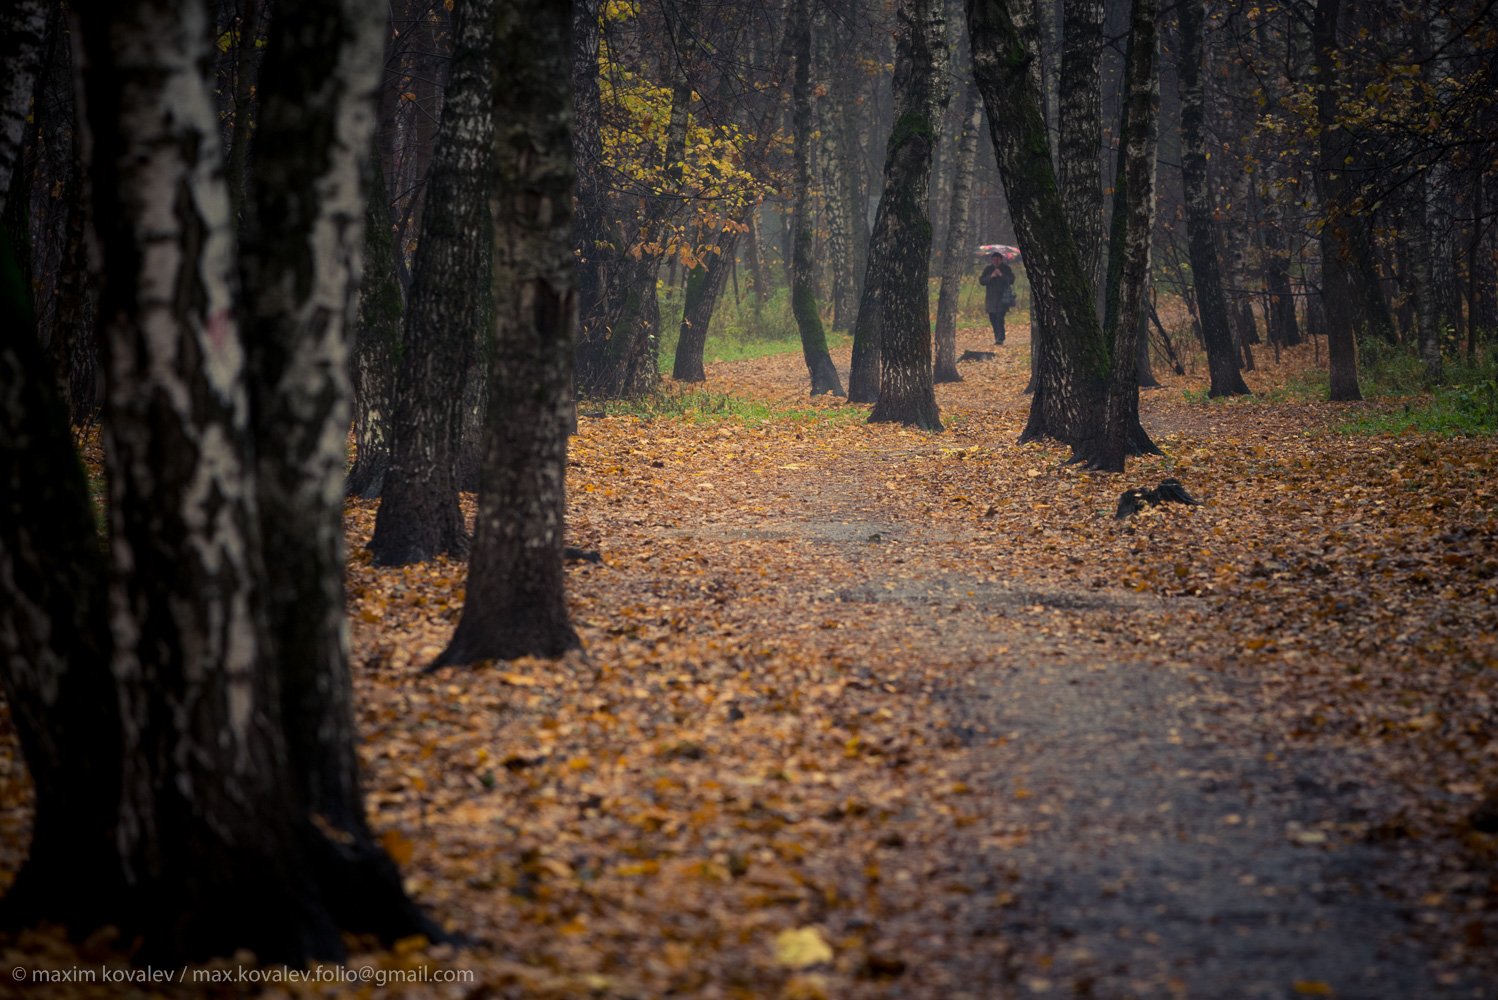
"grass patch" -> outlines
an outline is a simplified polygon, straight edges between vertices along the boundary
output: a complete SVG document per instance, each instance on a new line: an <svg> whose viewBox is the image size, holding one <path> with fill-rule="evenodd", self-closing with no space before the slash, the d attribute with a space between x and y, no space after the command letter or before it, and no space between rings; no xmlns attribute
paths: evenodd
<svg viewBox="0 0 1498 1000"><path fill-rule="evenodd" d="M657 394L637 400L609 400L601 405L607 416L632 416L644 421L673 420L699 424L722 422L756 425L772 423L821 424L853 423L867 420L865 408L844 406L786 406L705 389L680 389L668 388Z"/></svg>
<svg viewBox="0 0 1498 1000"><path fill-rule="evenodd" d="M704 350L704 363L744 360L801 351L800 335L790 305L789 289L779 288L761 306L751 293L736 301L730 290L721 296L714 312ZM661 324L658 355L659 368L664 374L672 371L680 330L682 312L681 289L663 289L660 296ZM845 346L849 340L847 334L828 332L829 347Z"/></svg>
<svg viewBox="0 0 1498 1000"><path fill-rule="evenodd" d="M715 309L704 350L704 363L745 360L802 351L800 335L791 307L789 288L776 288L761 305L751 292L735 300L730 288L724 291ZM659 290L660 326L658 345L658 367L663 374L673 370L683 308L683 289L662 284ZM988 319L984 307L984 289L977 282L977 269L964 275L959 290L958 325L987 327ZM851 330L831 329L826 301L822 302L829 349L848 347L852 342ZM935 323L939 280L933 277L930 283L930 317ZM1021 268L1015 288L1022 304L1028 305L1029 291ZM1013 323L1020 309L1009 312Z"/></svg>
<svg viewBox="0 0 1498 1000"><path fill-rule="evenodd" d="M1406 401L1401 409L1369 413L1341 425L1338 429L1343 433L1359 435L1403 434L1412 432L1454 436L1493 435L1498 429L1498 381L1490 379L1474 385L1456 385L1439 388L1432 395Z"/></svg>
<svg viewBox="0 0 1498 1000"><path fill-rule="evenodd" d="M1372 341L1360 345L1360 382L1365 398L1398 400L1403 406L1369 413L1344 423L1339 429L1346 433L1363 435L1425 433L1452 436L1492 435L1498 430L1498 361L1491 352L1471 365L1463 359L1452 359L1445 365L1442 385L1430 387L1424 363L1411 349Z"/></svg>

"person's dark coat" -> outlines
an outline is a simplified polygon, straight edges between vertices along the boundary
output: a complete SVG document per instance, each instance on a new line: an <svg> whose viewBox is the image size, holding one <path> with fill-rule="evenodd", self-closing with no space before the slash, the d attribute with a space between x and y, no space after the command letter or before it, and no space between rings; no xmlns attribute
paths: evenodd
<svg viewBox="0 0 1498 1000"><path fill-rule="evenodd" d="M981 285L985 286L985 308L988 313L1003 313L1014 303L1013 288L1015 277L1012 270L1006 262L1001 259L989 264L982 273L979 280Z"/></svg>

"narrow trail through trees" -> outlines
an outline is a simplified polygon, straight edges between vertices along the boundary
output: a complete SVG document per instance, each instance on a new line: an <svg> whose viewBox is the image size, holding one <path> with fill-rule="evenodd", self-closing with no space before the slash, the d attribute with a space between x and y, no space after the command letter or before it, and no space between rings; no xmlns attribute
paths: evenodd
<svg viewBox="0 0 1498 1000"><path fill-rule="evenodd" d="M982 530L924 520L885 500L892 471L941 445L930 437L906 447L831 454L813 441L771 473L714 468L713 494L726 500L655 532L661 544L751 548L761 565L764 594L739 599L776 604L788 630L836 621L841 652L854 662L883 659L894 636L901 656L920 662L950 715L927 734L931 742L961 742L949 769L963 775L973 802L968 822L927 847L935 870L962 887L953 903L920 879L907 887L924 898L901 913L887 933L921 941L905 959L908 995L983 997L1015 995L1261 997L1328 995L1366 997L1481 996L1479 980L1440 966L1440 953L1412 935L1411 912L1398 901L1398 853L1344 836L1367 816L1368 789L1336 752L1287 745L1273 732L1245 725L1260 694L1253 685L1201 666L1142 651L1134 635L1109 630L1124 617L1134 630L1170 628L1164 600L1147 594L1083 585L1052 573L971 558L984 542Z"/></svg>

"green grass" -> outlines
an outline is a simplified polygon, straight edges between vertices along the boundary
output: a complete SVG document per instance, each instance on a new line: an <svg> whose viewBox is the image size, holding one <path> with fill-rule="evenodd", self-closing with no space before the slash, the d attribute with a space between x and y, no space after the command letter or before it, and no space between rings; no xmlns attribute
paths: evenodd
<svg viewBox="0 0 1498 1000"><path fill-rule="evenodd" d="M1490 379L1478 384L1445 386L1437 389L1431 395L1407 400L1400 410L1371 413L1344 423L1338 429L1344 433L1359 435L1402 434L1412 432L1456 436L1491 435L1498 431L1498 381Z"/></svg>
<svg viewBox="0 0 1498 1000"><path fill-rule="evenodd" d="M866 419L867 413L862 407L783 406L705 389L684 389L668 388L657 394L638 400L613 400L602 403L604 413L611 416L628 415L647 421L662 419L699 423L732 422L747 425L783 422L807 424L829 424L858 422Z"/></svg>
<svg viewBox="0 0 1498 1000"><path fill-rule="evenodd" d="M1498 358L1490 353L1474 365L1457 358L1446 363L1441 386L1430 387L1423 362L1411 348L1369 341L1359 346L1359 383L1364 399L1400 403L1399 409L1385 408L1340 423L1337 428L1342 434L1365 435L1428 433L1447 435L1481 435L1498 433ZM1206 389L1185 390L1184 399L1193 404L1231 405L1235 402L1302 402L1327 399L1329 378L1325 370L1303 372L1284 386L1248 397L1208 398Z"/></svg>
<svg viewBox="0 0 1498 1000"><path fill-rule="evenodd" d="M1442 385L1430 386L1424 364L1412 349L1370 341L1360 346L1360 385L1366 399L1402 401L1402 408L1364 415L1344 423L1339 429L1345 433L1369 435L1417 432L1452 436L1494 434L1498 429L1498 359L1490 352L1472 365L1461 359L1452 359L1444 366Z"/></svg>
<svg viewBox="0 0 1498 1000"><path fill-rule="evenodd" d="M789 289L782 287L774 290L763 305L758 305L751 291L735 301L731 288L724 291L715 310L704 351L704 363L746 360L801 351L800 334L791 310ZM664 374L673 369L682 313L682 290L662 285L659 296L661 320L657 363ZM986 326L988 321L984 306L984 290L977 282L977 271L975 267L971 273L964 275L960 288L958 322L962 326ZM827 332L828 346L834 350L851 344L851 330L832 330L829 324ZM1022 272L1015 288L1022 305L1028 305L1028 286ZM930 302L931 318L935 321L939 279L932 277ZM823 302L824 320L830 323L829 309Z"/></svg>
<svg viewBox="0 0 1498 1000"><path fill-rule="evenodd" d="M704 349L704 363L743 360L801 351L800 335L791 310L788 289L778 288L763 305L758 305L751 292L735 302L731 289L724 291L715 310ZM666 374L672 370L680 331L682 308L680 289L663 288L660 297L661 322L658 358L660 370ZM844 346L848 341L847 334L828 333L829 346Z"/></svg>

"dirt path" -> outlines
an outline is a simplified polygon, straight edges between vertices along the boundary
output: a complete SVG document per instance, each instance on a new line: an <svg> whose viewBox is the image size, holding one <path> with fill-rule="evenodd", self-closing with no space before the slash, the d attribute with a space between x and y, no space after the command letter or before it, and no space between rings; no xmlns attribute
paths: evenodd
<svg viewBox="0 0 1498 1000"><path fill-rule="evenodd" d="M705 391L779 406L770 418L584 418L571 452L569 540L604 556L569 568L569 601L587 652L558 663L526 662L412 678L452 630L461 566L352 570L352 615L374 822L408 850L412 890L476 947L441 960L477 969L491 995L508 997L1001 998L1044 994L1104 997L1490 997L1498 910L1488 865L1498 846L1464 820L1495 768L1491 722L1498 649L1492 450L1459 444L1363 443L1324 436L1334 412L1285 400L1208 408L1182 401L1191 375L1145 397L1146 418L1170 456L1136 462L1123 480L1066 468L1062 449L1014 445L1025 414L1023 345L964 367L965 382L937 390L949 428L938 436L864 423L861 409L805 399L805 370L795 356L714 367ZM1178 475L1206 504L1113 520L1119 491ZM1333 470L1323 461L1330 441L1347 457ZM355 505L354 534L372 512Z"/></svg>
<svg viewBox="0 0 1498 1000"><path fill-rule="evenodd" d="M1492 993L1476 980L1440 967L1439 954L1411 936L1411 913L1387 894L1394 854L1327 834L1358 815L1357 786L1341 761L1280 745L1262 732L1231 730L1219 707L1254 693L1219 675L1141 655L1134 641L1106 633L1109 622L1126 615L1136 630L1165 610L1159 600L1030 574L1004 580L973 572L961 555L982 545L982 534L908 519L879 501L878 480L909 455L869 452L827 461L804 454L793 474L717 483L717 489L747 505L769 493L778 501L773 512L755 513L734 502L664 534L676 542L774 544L842 568L851 580L829 591L790 564L768 567L778 600L804 601L806 612L844 622L844 650L870 651L896 631L912 655L949 681L935 696L949 706L948 731L966 746L949 764L974 787L976 818L939 850L970 891L992 905L909 908L888 933L924 936L925 946L892 995L979 997L1043 994L1107 997L1481 997Z"/></svg>

